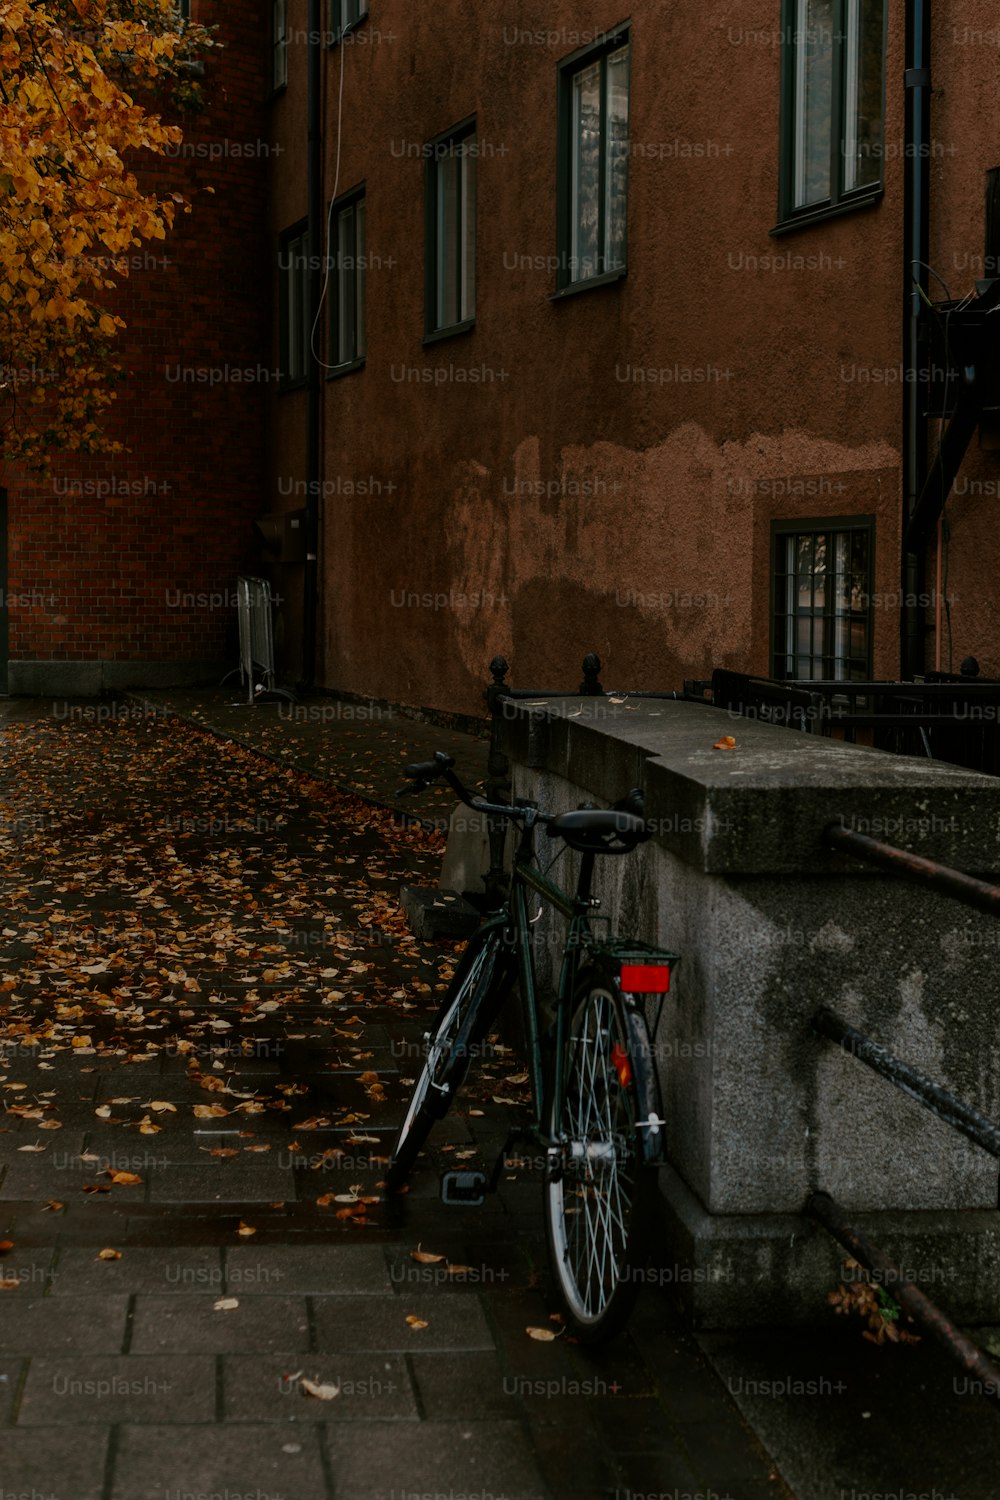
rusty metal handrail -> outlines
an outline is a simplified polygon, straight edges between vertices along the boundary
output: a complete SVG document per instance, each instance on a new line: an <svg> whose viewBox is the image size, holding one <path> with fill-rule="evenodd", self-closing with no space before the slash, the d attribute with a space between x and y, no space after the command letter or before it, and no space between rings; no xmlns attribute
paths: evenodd
<svg viewBox="0 0 1000 1500"><path fill-rule="evenodd" d="M827 1007L822 1007L812 1020L813 1029L839 1045L908 1095L922 1104L993 1156L1000 1159L1000 1127L981 1112L891 1053L869 1037L852 1026Z"/></svg>
<svg viewBox="0 0 1000 1500"><path fill-rule="evenodd" d="M874 1246L854 1227L847 1223L844 1211L829 1194L820 1192L812 1195L806 1205L806 1212L816 1219L863 1266L880 1277L883 1283L891 1279L892 1287L891 1295L911 1317L928 1331L964 1369L976 1376L983 1384L982 1394L1000 1402L1000 1369L979 1345L962 1333L925 1293L906 1277L878 1247Z"/></svg>
<svg viewBox="0 0 1000 1500"><path fill-rule="evenodd" d="M834 848L894 872L993 916L1000 916L1000 887L978 879L937 861L920 856L847 828L843 823L833 822L824 829L824 837Z"/></svg>

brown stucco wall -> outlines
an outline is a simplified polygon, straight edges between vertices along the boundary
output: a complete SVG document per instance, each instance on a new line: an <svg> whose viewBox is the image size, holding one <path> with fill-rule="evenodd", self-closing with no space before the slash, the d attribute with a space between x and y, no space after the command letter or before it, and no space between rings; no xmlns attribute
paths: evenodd
<svg viewBox="0 0 1000 1500"><path fill-rule="evenodd" d="M369 256L367 366L326 383L324 496L321 502L322 674L328 686L475 713L491 655L503 650L519 684L574 685L585 650L600 652L606 685L675 687L718 666L768 671L770 521L793 516L876 515L874 674L898 675L902 315L903 7L890 4L885 195L880 205L782 237L769 235L777 216L780 5L749 24L743 5L637 4L632 13L628 278L554 303L557 61L627 16L616 2L445 0L431 8L384 0L353 44L327 52L327 193L333 193L341 65L344 101L338 193L366 182ZM477 323L473 331L423 348L424 142L474 113L478 123ZM981 241L981 177L992 147L982 138L996 59L982 49L976 90L948 77L941 125L969 141L934 173L934 214L962 225L957 244ZM305 49L292 47L289 91L274 115L281 137L297 121L272 210L274 233L304 212ZM304 394L275 402L274 476L300 467ZM981 507L964 506L960 532L982 554ZM996 627L984 601L962 619L970 639ZM955 521L951 583L964 579ZM939 33L959 6L939 0ZM956 71L942 42L941 72Z"/></svg>

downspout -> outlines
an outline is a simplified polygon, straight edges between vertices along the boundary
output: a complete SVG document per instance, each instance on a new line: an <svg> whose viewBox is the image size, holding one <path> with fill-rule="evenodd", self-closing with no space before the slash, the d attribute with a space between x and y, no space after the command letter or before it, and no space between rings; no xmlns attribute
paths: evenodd
<svg viewBox="0 0 1000 1500"><path fill-rule="evenodd" d="M307 155L309 268L308 272L310 347L307 355L306 492L306 552L303 603L302 687L311 687L315 683L318 588L318 517L321 476L321 370L322 330L316 324L322 288L321 265L324 241L321 84L322 76L322 35L321 0L308 0Z"/></svg>
<svg viewBox="0 0 1000 1500"><path fill-rule="evenodd" d="M930 170L931 32L931 0L914 0L905 7L906 31L904 214L904 328L905 372L902 421L902 445L903 531L914 511L926 475L927 461L926 423L922 409L926 386L919 378L924 364L921 344L922 300L928 292ZM924 593L925 558L922 552L901 552L902 611L901 615L900 672L903 680L924 672L925 630L920 596Z"/></svg>

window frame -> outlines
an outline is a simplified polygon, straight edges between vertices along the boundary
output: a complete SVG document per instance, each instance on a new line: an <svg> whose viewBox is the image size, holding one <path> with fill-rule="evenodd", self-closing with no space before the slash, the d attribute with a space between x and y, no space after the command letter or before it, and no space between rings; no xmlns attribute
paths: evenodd
<svg viewBox="0 0 1000 1500"><path fill-rule="evenodd" d="M769 669L772 680L792 683L815 680L852 682L872 680L874 647L874 618L873 593L876 535L876 518L873 513L843 516L789 517L771 521L769 606L770 612L769 645ZM778 586L779 545L783 547L789 537L826 534L832 539L839 533L863 531L867 542L865 593L867 604L865 613L866 641L864 676L837 678L833 675L821 679L799 678L778 671L779 663L799 654L779 642L777 628L779 620L785 624L800 618L798 611L789 615L783 605L779 611ZM825 664L836 660L833 651L825 648L834 644L830 632L836 620L834 589L827 587L822 616L824 635L820 651L809 654L822 656ZM782 577L788 577L782 558ZM850 613L840 618L851 619Z"/></svg>
<svg viewBox="0 0 1000 1500"><path fill-rule="evenodd" d="M478 289L476 268L478 244L478 150L474 150L467 159L474 164L475 176L472 197L473 226L472 249L472 290L473 312L448 325L438 321L438 283L439 247L437 223L438 188L440 165L447 157L441 154L441 148L457 145L478 135L477 116L471 115L425 144L425 304L423 345L468 332L475 328L476 318L475 306ZM467 233L463 215L460 211L460 245ZM459 293L460 310L465 300L465 287Z"/></svg>
<svg viewBox="0 0 1000 1500"><path fill-rule="evenodd" d="M311 327L309 314L310 256L308 229L308 218L303 218L279 234L278 290L279 364L280 376L278 389L282 393L300 389L306 386L308 380ZM289 374L291 359L290 278L293 273L301 277L300 295L301 303L302 370L300 374ZM301 252L306 264L295 272L282 265L282 259L296 243L302 246Z"/></svg>
<svg viewBox="0 0 1000 1500"><path fill-rule="evenodd" d="M844 124L849 62L845 33L847 0L833 0L834 12L830 134L831 165L830 194L827 199L799 207L794 206L794 181L798 118L796 111L796 82L799 51L797 13L798 0L782 0L781 63L779 144L778 221L769 233L779 235L861 209L875 207L884 198L885 186L886 69L888 36L888 0L882 0L882 54L880 116L882 129L882 154L878 181L850 189L843 188L845 164L844 147Z"/></svg>
<svg viewBox="0 0 1000 1500"><path fill-rule="evenodd" d="M289 47L288 8L289 0L272 0L271 11L271 66L270 71L272 96L281 93L288 87L288 55ZM281 19L281 29L279 35L279 15Z"/></svg>
<svg viewBox="0 0 1000 1500"><path fill-rule="evenodd" d="M599 61L604 64L609 55L626 44L628 51L629 123L631 129L631 93L632 71L631 20L626 20L602 33L598 40L578 49L557 63L557 183L556 196L557 236L556 289L549 300L555 300L600 286L615 284L626 277L628 265L629 152L626 157L625 230L625 258L622 265L586 278L574 278L570 265L573 228L571 223L573 146L572 127L573 78L581 71ZM606 154L606 130L602 128L599 196L603 204ZM602 65L602 122L606 122L607 90L607 67ZM606 226L601 218L600 233L602 246Z"/></svg>
<svg viewBox="0 0 1000 1500"><path fill-rule="evenodd" d="M330 0L329 19L330 45L335 46L345 37L365 23L370 17L370 0ZM344 13L347 7L353 9L357 6L358 12L345 22Z"/></svg>
<svg viewBox="0 0 1000 1500"><path fill-rule="evenodd" d="M362 182L330 203L330 272L327 293L329 300L327 377L332 379L364 367L367 355L367 204L366 183ZM354 258L359 259L357 227L357 207L360 203L365 205L365 231L364 244L359 256L364 258L362 266L354 265L353 276L361 278L360 304L364 321L364 348L358 349L358 321L355 315L353 356L344 361L335 360L334 355L339 352L340 333L339 318L340 296L339 236L338 229L340 217L349 209L354 209ZM354 298L356 315L359 302L359 296L355 280Z"/></svg>

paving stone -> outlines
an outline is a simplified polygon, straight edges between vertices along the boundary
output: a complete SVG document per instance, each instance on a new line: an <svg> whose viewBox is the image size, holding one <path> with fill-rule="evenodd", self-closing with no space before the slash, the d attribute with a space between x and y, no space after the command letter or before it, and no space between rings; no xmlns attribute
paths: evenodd
<svg viewBox="0 0 1000 1500"><path fill-rule="evenodd" d="M590 1487L591 1493L596 1494L613 1489L617 1477L614 1461L588 1427L587 1415L583 1411L563 1426L530 1427L536 1462L540 1472L551 1488L559 1485L572 1489ZM667 1495L666 1487L659 1483L654 1493L657 1497Z"/></svg>
<svg viewBox="0 0 1000 1500"><path fill-rule="evenodd" d="M232 1500L245 1495L257 1500L323 1500L327 1493L318 1433L307 1427L290 1429L277 1424L258 1428L206 1426L123 1427L119 1434L110 1500L185 1500L189 1496L203 1497L220 1496Z"/></svg>
<svg viewBox="0 0 1000 1500"><path fill-rule="evenodd" d="M350 1428L345 1426L327 1433L326 1443L333 1467L335 1494L355 1500L402 1500L408 1496L428 1494L440 1497L477 1494L503 1500L548 1500L549 1492L533 1460L526 1454L522 1430L515 1422L425 1422L416 1427L406 1425Z"/></svg>
<svg viewBox="0 0 1000 1500"><path fill-rule="evenodd" d="M481 1307L475 1299L452 1293L441 1293L433 1301L420 1297L416 1313L405 1295L393 1297L318 1297L313 1299L317 1347L322 1352L365 1350L415 1353L448 1350L458 1351L492 1349L493 1340ZM415 1329L406 1323L407 1315L417 1315L428 1323L428 1328Z"/></svg>
<svg viewBox="0 0 1000 1500"><path fill-rule="evenodd" d="M523 1253L517 1246L505 1242L471 1243L466 1238L452 1239L440 1234L422 1244L423 1252L442 1255L444 1260L430 1265L414 1261L411 1248L404 1245L391 1247L388 1252L390 1278L394 1289L407 1295L446 1289L474 1294L486 1291L504 1291L527 1282L529 1273Z"/></svg>
<svg viewBox="0 0 1000 1500"><path fill-rule="evenodd" d="M111 1246L121 1249L121 1260L101 1261L94 1249L70 1248L60 1252L53 1282L53 1292L58 1295L104 1292L188 1294L223 1288L222 1254L218 1248L194 1248L182 1251L168 1245L162 1248Z"/></svg>
<svg viewBox="0 0 1000 1500"><path fill-rule="evenodd" d="M223 1382L226 1421L244 1422L370 1422L390 1419L417 1421L418 1411L406 1365L403 1357L355 1353L299 1356L293 1361L273 1357L229 1356L224 1359ZM318 1385L339 1386L340 1394L331 1400L305 1395L296 1374Z"/></svg>
<svg viewBox="0 0 1000 1500"><path fill-rule="evenodd" d="M650 1453L661 1448L678 1453L682 1451L681 1439L682 1427L664 1410L662 1394L626 1399L612 1403L592 1403L589 1409L589 1418L594 1430L612 1453L622 1455L637 1453Z"/></svg>
<svg viewBox="0 0 1000 1500"><path fill-rule="evenodd" d="M237 1294L241 1287L258 1292L277 1291L287 1295L296 1294L334 1295L391 1293L392 1287L384 1251L379 1246L331 1244L323 1246L238 1246L226 1251L227 1291Z"/></svg>
<svg viewBox="0 0 1000 1500"><path fill-rule="evenodd" d="M429 1421L446 1421L459 1411L470 1420L518 1420L521 1414L520 1398L509 1386L505 1369L495 1351L463 1353L460 1360L450 1353L415 1353L410 1361L423 1412Z"/></svg>
<svg viewBox="0 0 1000 1500"><path fill-rule="evenodd" d="M25 1365L23 1360L0 1359L0 1425L5 1425L12 1420L14 1405L19 1392L20 1384ZM2 1462L0 1462L0 1486L3 1482L2 1469Z"/></svg>
<svg viewBox="0 0 1000 1500"><path fill-rule="evenodd" d="M215 1303L223 1298L222 1292L216 1296L170 1296L140 1295L136 1300L130 1350L135 1353L296 1353L309 1348L308 1318L304 1301L299 1298L240 1294L237 1309L216 1310Z"/></svg>
<svg viewBox="0 0 1000 1500"><path fill-rule="evenodd" d="M38 1432L27 1429L5 1430L0 1438L0 1494L26 1500L103 1500L107 1451L111 1429L96 1427L81 1429L51 1431L41 1440Z"/></svg>
<svg viewBox="0 0 1000 1500"><path fill-rule="evenodd" d="M179 1165L159 1168L151 1175L149 1197L151 1203L238 1203L270 1202L292 1198L295 1194L295 1183L291 1170L269 1165L268 1158L242 1158L200 1166Z"/></svg>
<svg viewBox="0 0 1000 1500"><path fill-rule="evenodd" d="M2 1293L5 1298L16 1296L43 1296L53 1283L54 1252L51 1248L39 1247L24 1248L16 1239L12 1250L0 1258L0 1281L7 1283L17 1283L16 1287Z"/></svg>
<svg viewBox="0 0 1000 1500"><path fill-rule="evenodd" d="M129 1355L121 1356L32 1360L18 1416L18 1426L93 1426L106 1423L214 1422L216 1401L216 1361L208 1356L158 1356Z"/></svg>
<svg viewBox="0 0 1000 1500"><path fill-rule="evenodd" d="M76 1168L70 1171L64 1167L40 1164L40 1158L34 1158L29 1162L17 1161L9 1165L0 1186L0 1201L36 1201L45 1202L49 1200L70 1201L81 1194L85 1185L106 1185L110 1182L95 1165L90 1172L82 1172ZM145 1194L145 1181L134 1186L116 1185L114 1191L119 1197L127 1194L134 1201L143 1201Z"/></svg>
<svg viewBox="0 0 1000 1500"><path fill-rule="evenodd" d="M114 1354L122 1350L128 1304L128 1296L73 1296L23 1297L17 1292L5 1295L0 1326L0 1348L3 1352L33 1355L56 1354Z"/></svg>

